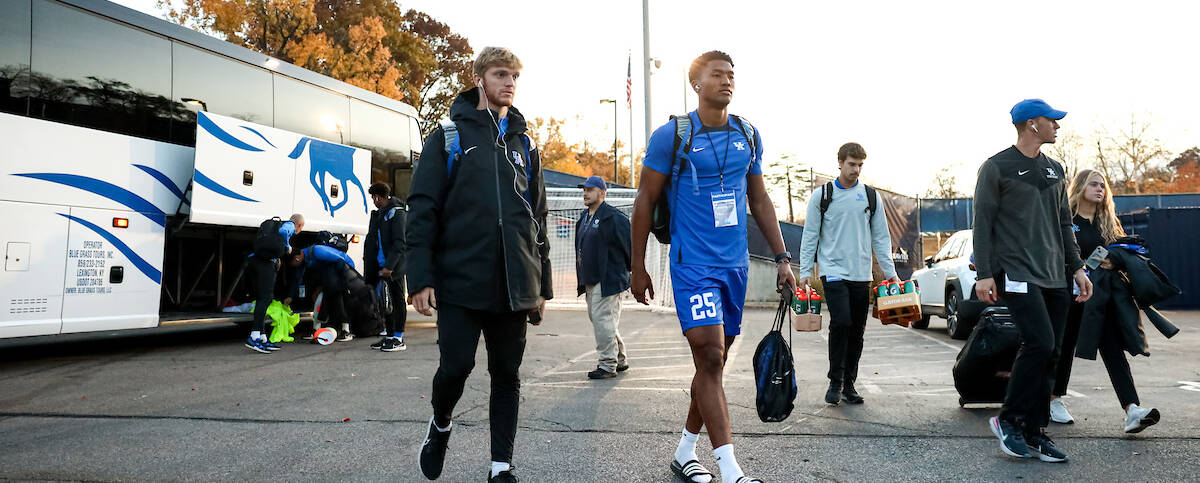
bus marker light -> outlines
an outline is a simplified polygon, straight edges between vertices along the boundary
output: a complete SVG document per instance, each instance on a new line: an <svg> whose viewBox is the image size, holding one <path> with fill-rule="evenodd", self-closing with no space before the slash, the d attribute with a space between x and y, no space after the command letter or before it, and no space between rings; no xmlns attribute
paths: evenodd
<svg viewBox="0 0 1200 483"><path fill-rule="evenodd" d="M113 217L112 226L116 228L128 228L129 224L129 220L126 218Z"/></svg>

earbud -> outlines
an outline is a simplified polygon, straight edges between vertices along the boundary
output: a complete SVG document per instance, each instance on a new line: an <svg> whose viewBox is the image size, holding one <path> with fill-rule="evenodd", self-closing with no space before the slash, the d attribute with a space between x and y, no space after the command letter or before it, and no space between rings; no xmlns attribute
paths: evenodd
<svg viewBox="0 0 1200 483"><path fill-rule="evenodd" d="M1036 133L1039 133L1039 131L1036 125L1031 125L1032 130Z"/></svg>
<svg viewBox="0 0 1200 483"><path fill-rule="evenodd" d="M700 85L699 84L695 84L693 85L694 89L698 91L700 89Z"/></svg>

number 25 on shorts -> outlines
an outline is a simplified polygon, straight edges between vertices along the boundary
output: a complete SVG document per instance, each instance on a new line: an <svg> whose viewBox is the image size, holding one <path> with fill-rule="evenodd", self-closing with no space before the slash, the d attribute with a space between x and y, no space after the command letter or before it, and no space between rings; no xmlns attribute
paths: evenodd
<svg viewBox="0 0 1200 483"><path fill-rule="evenodd" d="M688 299L691 303L691 312L693 321L697 321L712 318L717 316L717 310L713 301L714 295L712 292L706 292L702 294L695 294Z"/></svg>

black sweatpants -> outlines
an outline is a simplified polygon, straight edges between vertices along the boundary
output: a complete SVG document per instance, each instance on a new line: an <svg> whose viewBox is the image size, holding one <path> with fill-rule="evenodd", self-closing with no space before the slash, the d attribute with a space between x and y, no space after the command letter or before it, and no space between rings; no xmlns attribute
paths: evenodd
<svg viewBox="0 0 1200 483"><path fill-rule="evenodd" d="M491 384L489 403L489 418L491 433L491 460L511 463L518 420L519 394L520 385L519 372L525 347L527 311L499 313L472 310L442 302L439 307L437 324L440 363L433 380L431 400L437 425L444 427L450 422L454 408L462 395L466 381L474 366L477 347L481 332L485 340Z"/></svg>
<svg viewBox="0 0 1200 483"><path fill-rule="evenodd" d="M827 375L832 384L838 384L844 387L852 387L857 379L859 363L862 354L865 326L870 303L870 282L847 281L843 280L830 282L822 277L825 296L824 303L830 316L829 331L829 371Z"/></svg>
<svg viewBox="0 0 1200 483"><path fill-rule="evenodd" d="M255 303L251 330L261 332L265 330L265 322L266 312L273 300L276 275L274 262L252 256L247 259L247 277Z"/></svg>
<svg viewBox="0 0 1200 483"><path fill-rule="evenodd" d="M344 304L346 286L346 276L344 272L347 268L344 263L326 263L320 265L319 274L322 294L322 305L317 317L337 330L342 330L341 323L351 323Z"/></svg>
<svg viewBox="0 0 1200 483"><path fill-rule="evenodd" d="M1069 288L1044 288L1027 283L1027 294L1005 292L1004 275L995 277L998 293L1012 313L1013 321L1019 332L1020 346L1014 361L1006 394L999 416L1022 428L1027 435L1039 432L1049 423L1049 399L1054 383L1056 366L1059 358L1071 296Z"/></svg>
<svg viewBox="0 0 1200 483"><path fill-rule="evenodd" d="M1121 342L1121 335L1115 321L1106 316L1098 350L1103 361L1122 409L1131 404L1140 404L1130 367ZM1070 376L1080 327L1084 304L1072 302L1070 306L1061 349L1062 356L1057 367L1053 396L1062 396L1066 394Z"/></svg>

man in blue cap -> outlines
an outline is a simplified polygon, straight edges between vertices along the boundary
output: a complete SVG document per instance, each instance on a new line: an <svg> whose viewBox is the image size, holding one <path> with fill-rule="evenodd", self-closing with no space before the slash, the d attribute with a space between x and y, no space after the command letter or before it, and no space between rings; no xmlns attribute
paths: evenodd
<svg viewBox="0 0 1200 483"><path fill-rule="evenodd" d="M618 329L621 308L620 301L621 294L630 287L631 245L629 218L619 210L605 202L607 185L600 176L591 176L577 186L583 189L585 208L577 221L575 238L577 287L578 296L586 294L589 316L593 325L599 362L597 368L587 374L589 379L602 379L611 378L628 369L625 346Z"/></svg>
<svg viewBox="0 0 1200 483"><path fill-rule="evenodd" d="M1068 457L1056 448L1044 430L1049 421L1049 402L1071 297L1069 273L1081 290L1075 301L1084 302L1090 297L1092 286L1084 271L1073 231L1063 167L1040 151L1041 145L1054 143L1059 124L1066 112L1056 110L1040 99L1027 99L1016 104L1009 113L1019 136L1016 144L990 158L980 166L974 200L974 255L978 276L976 292L980 300L993 305L1001 298L1011 311L1021 342L1012 370L1004 402L999 415L989 420L991 430L1000 439L1002 451L1011 456L1025 458L1035 456L1046 462L1064 462Z"/></svg>

